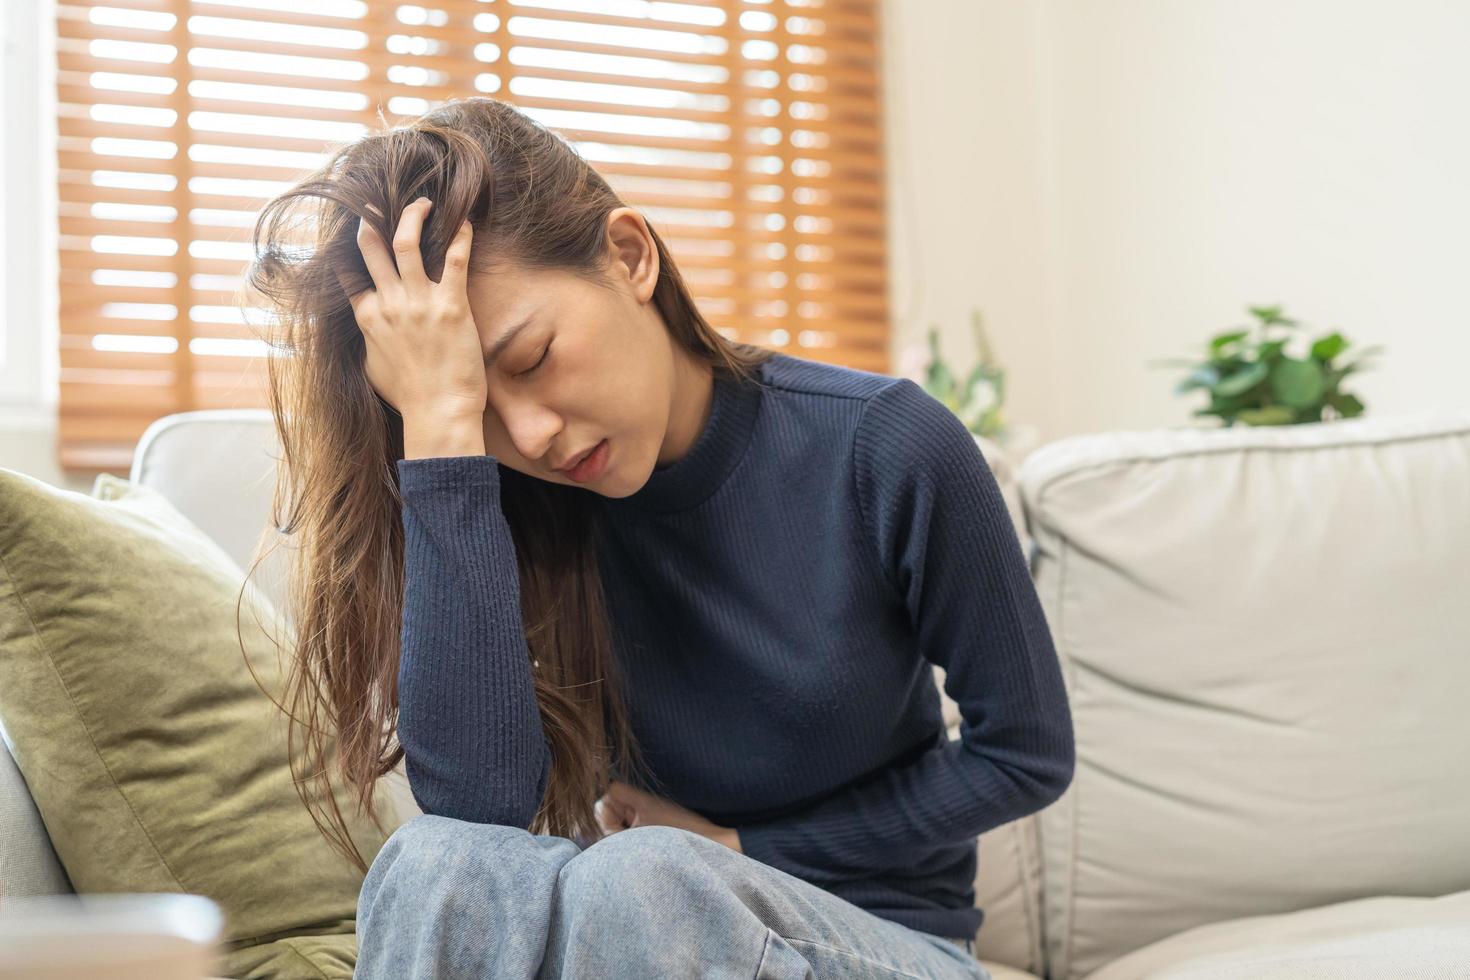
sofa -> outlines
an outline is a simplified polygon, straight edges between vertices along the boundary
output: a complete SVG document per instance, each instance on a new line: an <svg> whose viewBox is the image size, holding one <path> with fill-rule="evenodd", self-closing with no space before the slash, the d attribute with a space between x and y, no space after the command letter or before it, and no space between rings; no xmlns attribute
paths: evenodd
<svg viewBox="0 0 1470 980"><path fill-rule="evenodd" d="M1138 978L1470 977L1470 436L1470 414L1424 413L1271 428L1187 428L1077 435L1040 446L1016 467L992 441L978 440L1006 497L1061 658L1077 736L1077 774L1064 796L1037 814L990 830L979 838L976 901L986 911L976 955L997 980L1132 980ZM210 410L170 415L155 422L140 440L130 478L158 490L246 568L268 513L277 448L266 410ZM0 751L0 888L6 896L63 892L70 887L10 754ZM419 813L400 770L383 779L397 824ZM268 558L256 575L265 592L278 599L283 568ZM935 668L951 738L958 738L959 714Z"/></svg>

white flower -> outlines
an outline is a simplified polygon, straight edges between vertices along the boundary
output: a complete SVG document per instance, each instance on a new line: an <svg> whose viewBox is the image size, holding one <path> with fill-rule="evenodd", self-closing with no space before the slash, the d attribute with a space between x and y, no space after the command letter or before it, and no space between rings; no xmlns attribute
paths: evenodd
<svg viewBox="0 0 1470 980"><path fill-rule="evenodd" d="M981 379L976 382L971 394L970 403L971 410L976 413L977 417L987 411L997 403L997 395L994 383L986 379Z"/></svg>

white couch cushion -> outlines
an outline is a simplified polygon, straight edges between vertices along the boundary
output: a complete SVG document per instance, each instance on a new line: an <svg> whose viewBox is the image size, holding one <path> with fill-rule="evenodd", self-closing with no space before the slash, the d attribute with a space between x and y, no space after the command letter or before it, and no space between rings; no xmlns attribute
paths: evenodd
<svg viewBox="0 0 1470 980"><path fill-rule="evenodd" d="M282 454L268 409L203 410L171 414L153 422L138 441L129 479L157 491L229 554L241 568L250 571L263 531L270 526L270 512L277 460ZM288 539L271 531L269 541L283 545L261 563L250 579L284 615L288 608L283 598Z"/></svg>
<svg viewBox="0 0 1470 980"><path fill-rule="evenodd" d="M1064 666L1077 735L1078 769L1068 793L1041 814L1046 944L1052 978L1073 980L1136 948L1198 925L1386 894L1434 896L1470 888L1470 710L1470 602L1470 415L1413 415L1272 428L1186 429L1077 436L1040 447L1021 466L1022 497L1036 549L1032 569Z"/></svg>
<svg viewBox="0 0 1470 980"><path fill-rule="evenodd" d="M1470 975L1470 891L1434 898L1392 896L1360 899L1286 914L1254 917L1197 927L1134 952L1089 975L1088 980L1142 980L1167 976L1171 980L1305 980L1330 977L1334 980L1443 980Z"/></svg>

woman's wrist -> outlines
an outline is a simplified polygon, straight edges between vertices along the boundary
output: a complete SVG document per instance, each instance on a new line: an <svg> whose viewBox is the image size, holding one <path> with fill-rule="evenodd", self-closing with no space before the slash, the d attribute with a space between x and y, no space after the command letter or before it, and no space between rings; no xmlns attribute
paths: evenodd
<svg viewBox="0 0 1470 980"><path fill-rule="evenodd" d="M403 427L405 458L421 458L425 457L486 455L486 446L481 418L461 415L451 416L425 413L405 414Z"/></svg>
<svg viewBox="0 0 1470 980"><path fill-rule="evenodd" d="M740 843L738 830L734 828L722 828L716 838L721 843L740 853L744 853Z"/></svg>

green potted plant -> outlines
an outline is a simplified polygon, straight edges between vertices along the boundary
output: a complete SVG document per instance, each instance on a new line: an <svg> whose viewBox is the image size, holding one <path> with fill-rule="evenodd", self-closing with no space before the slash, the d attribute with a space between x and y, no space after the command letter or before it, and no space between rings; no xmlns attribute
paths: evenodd
<svg viewBox="0 0 1470 980"><path fill-rule="evenodd" d="M921 383L925 390L961 418L972 433L994 439L1004 428L1002 409L1004 397L1004 369L997 364L984 332L982 315L978 309L972 312L971 320L980 357L962 383L943 357L939 344L939 328L932 323L927 335L928 357L923 369Z"/></svg>
<svg viewBox="0 0 1470 980"><path fill-rule="evenodd" d="M974 435L988 439L1013 452L1023 452L1034 439L1034 428L1010 426L1004 418L1005 369L1000 366L988 339L981 312L973 308L971 318L978 359L961 381L957 370L951 367L940 351L938 324L932 324L927 334L927 350L916 345L905 352L903 372L958 416Z"/></svg>
<svg viewBox="0 0 1470 980"><path fill-rule="evenodd" d="M1210 403L1192 414L1196 416L1218 416L1228 428L1238 421L1252 425L1277 425L1318 422L1361 415L1366 406L1358 397L1341 389L1345 376L1370 366L1367 360L1383 348L1377 344L1357 350L1355 360L1339 360L1351 343L1335 330L1312 341L1305 356L1294 356L1285 349L1301 323L1285 316L1281 306L1248 306L1257 323L1220 333L1210 339L1205 359L1165 359L1152 361L1150 366L1186 366L1191 370L1173 389L1180 395L1201 388L1209 393Z"/></svg>

